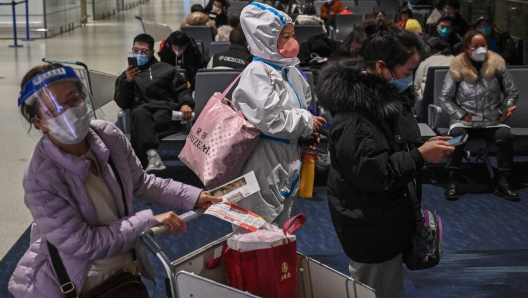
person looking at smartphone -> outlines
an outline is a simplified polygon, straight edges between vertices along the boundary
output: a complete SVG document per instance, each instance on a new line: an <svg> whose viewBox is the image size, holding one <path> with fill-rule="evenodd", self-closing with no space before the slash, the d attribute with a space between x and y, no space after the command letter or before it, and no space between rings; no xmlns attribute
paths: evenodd
<svg viewBox="0 0 528 298"><path fill-rule="evenodd" d="M328 180L328 203L333 225L344 251L351 260L349 269L353 279L366 284L376 290L376 298L404 298L402 263L402 254L409 245L415 226L412 203L408 183L419 180L420 171L426 161L438 163L454 149L444 141L451 137L436 137L423 144L418 125L412 113L417 97L412 84L413 73L420 62L424 45L419 37L380 18L365 20L364 29L372 34L362 44L362 58L336 61L325 67L320 74L317 85L318 103L332 114L333 122L329 138L329 149L331 164ZM420 198L419 183L416 183L417 194Z"/></svg>
<svg viewBox="0 0 528 298"><path fill-rule="evenodd" d="M509 177L513 168L513 137L509 127L502 122L504 114L508 112L517 102L519 94L511 75L507 70L505 61L500 55L488 50L488 41L484 33L478 30L471 30L464 36L463 52L454 58L450 65L450 69L445 78L443 87L440 97L442 107L451 117L451 123L448 134L454 137L468 133L468 139L479 137L497 145L497 160L499 171L499 181L495 190L495 194L509 200L519 200L519 195L514 191L509 182ZM457 146L447 163L448 177L448 183L445 194L446 200L457 200L459 196L459 167L464 154L464 146Z"/></svg>
<svg viewBox="0 0 528 298"><path fill-rule="evenodd" d="M158 61L154 56L154 40L149 34L140 34L134 38L132 51L138 62L138 68L131 65L116 79L114 100L121 109L131 109L132 120L131 135L132 147L147 172L166 169L157 151L160 139L175 133L179 128L179 122L172 121L173 111L181 111L183 120L191 119L194 101L185 80L172 65Z"/></svg>
<svg viewBox="0 0 528 298"><path fill-rule="evenodd" d="M120 270L125 269L153 280L154 273L148 259L145 248L139 238L140 233L149 228L162 224L169 225L168 234L184 232L186 228L185 222L172 211L155 215L152 210L133 210L132 201L136 199L173 209L188 210L207 207L222 200L198 188L169 179L163 179L147 173L143 170L128 140L113 123L100 120L92 120L93 114L89 102L92 96L72 68L53 63L34 67L22 79L18 104L21 114L28 124L42 134L27 164L23 179L24 201L33 218L29 247L20 260L9 281L8 290L16 297L64 297L67 290L74 291L81 296ZM70 282L61 287L55 266L57 262L49 255L55 247Z"/></svg>

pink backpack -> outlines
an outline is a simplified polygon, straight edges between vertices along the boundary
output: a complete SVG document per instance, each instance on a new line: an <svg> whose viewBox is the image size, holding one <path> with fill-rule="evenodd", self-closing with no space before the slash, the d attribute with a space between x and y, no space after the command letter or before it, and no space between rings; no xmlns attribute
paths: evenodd
<svg viewBox="0 0 528 298"><path fill-rule="evenodd" d="M240 77L242 72L228 87L222 94L215 92L202 111L189 133L184 147L178 158L191 169L200 179L206 187L210 189L219 186L240 176L242 167L254 149L261 133L255 126L245 119L241 111L236 111L232 105L230 100L225 97Z"/></svg>

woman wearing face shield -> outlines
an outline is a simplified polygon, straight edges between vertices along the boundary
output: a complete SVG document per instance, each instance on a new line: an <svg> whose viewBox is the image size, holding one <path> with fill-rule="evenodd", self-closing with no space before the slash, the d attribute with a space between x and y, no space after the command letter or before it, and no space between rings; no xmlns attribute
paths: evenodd
<svg viewBox="0 0 528 298"><path fill-rule="evenodd" d="M351 260L349 268L352 278L368 285L376 290L376 298L393 298L404 297L402 265L402 253L410 243L415 224L408 184L416 179L425 161L438 163L454 149L444 141L450 137L436 137L423 144L418 125L412 113L417 97L412 84L413 72L420 62L424 44L415 34L387 23L384 19L369 19L363 24L370 37L362 43L362 58L331 62L320 74L317 86L318 103L332 113L334 121L329 140L331 163L328 181L328 203L333 224L344 251ZM419 184L416 184L418 197L420 193Z"/></svg>
<svg viewBox="0 0 528 298"><path fill-rule="evenodd" d="M235 107L243 112L244 116L262 132L259 142L243 168L242 173L254 171L260 187L260 192L246 198L238 203L241 207L248 209L260 215L265 219L280 226L288 220L294 205L299 187L300 161L301 148L297 144L299 137L312 135L325 120L321 117L314 117L307 109L312 99L309 85L297 67L299 61L296 57L299 51L299 46L294 36L294 29L291 18L286 14L267 5L254 2L244 8L241 14L241 24L248 43L254 57L253 62L246 67L233 94L233 100Z"/></svg>
<svg viewBox="0 0 528 298"><path fill-rule="evenodd" d="M126 269L152 279L154 275L143 246L139 240L139 233L156 225L164 224L169 226L169 234L184 232L186 227L182 219L172 212L154 215L151 210L133 211L132 198L174 209L188 210L210 206L211 202L220 200L197 188L168 179L164 179L145 173L129 142L114 124L99 120L90 121L92 112L87 103L91 96L72 68L55 63L34 67L23 78L18 102L22 115L35 129L40 130L43 134L28 162L23 181L25 203L33 217L30 246L18 264L9 282L9 291L16 297L64 297L50 255L50 251L57 250L71 283L65 290L74 289L78 295L86 292L119 270Z"/></svg>
<svg viewBox="0 0 528 298"><path fill-rule="evenodd" d="M449 134L454 137L468 133L468 139L479 137L497 145L497 162L499 170L499 181L495 189L495 194L509 200L516 201L520 199L509 183L509 177L513 168L513 137L508 126L503 123L518 99L519 95L512 77L508 71L504 60L500 55L488 50L488 41L484 33L478 30L470 30L465 36L463 46L463 52L454 58L446 75L443 88L440 97L442 107L451 117L451 123ZM449 173L448 184L445 194L446 200L457 200L459 196L459 181L458 176L459 168L464 152L464 146L458 146L453 154L448 160L447 169Z"/></svg>

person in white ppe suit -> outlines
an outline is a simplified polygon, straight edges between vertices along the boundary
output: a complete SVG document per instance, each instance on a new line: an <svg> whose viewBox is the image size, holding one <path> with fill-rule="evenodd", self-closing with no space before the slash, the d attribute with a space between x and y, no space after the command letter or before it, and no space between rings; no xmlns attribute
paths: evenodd
<svg viewBox="0 0 528 298"><path fill-rule="evenodd" d="M299 45L295 39L293 23L288 15L267 5L254 2L244 8L241 14L241 24L254 58L253 62L246 67L233 94L233 101L236 108L241 110L246 118L262 132L256 147L244 166L242 173L254 171L260 187L260 191L236 203L241 207L248 209L260 215L268 222L282 226L289 218L294 205L299 187L300 161L301 147L297 144L299 138L312 135L326 121L321 117L313 116L307 109L311 101L311 94L309 85L297 67L299 61L296 57L299 51Z"/></svg>

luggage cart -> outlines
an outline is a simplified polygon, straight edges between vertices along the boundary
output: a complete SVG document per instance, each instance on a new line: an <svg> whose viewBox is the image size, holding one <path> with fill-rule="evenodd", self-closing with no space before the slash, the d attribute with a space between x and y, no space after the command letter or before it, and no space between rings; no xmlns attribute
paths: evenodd
<svg viewBox="0 0 528 298"><path fill-rule="evenodd" d="M231 298L258 297L252 294L228 286L223 262L219 267L212 269L206 269L206 262L219 256L222 252L222 246L232 234L229 234L189 254L171 262L153 237L168 230L166 226L159 226L147 230L141 233L140 238L145 245L164 266L168 280L166 284L168 297L172 298L195 297L227 297ZM375 290L342 274L335 270L298 252L297 257L297 298L376 298ZM179 216L186 222L196 218L203 214L203 211L191 211Z"/></svg>

